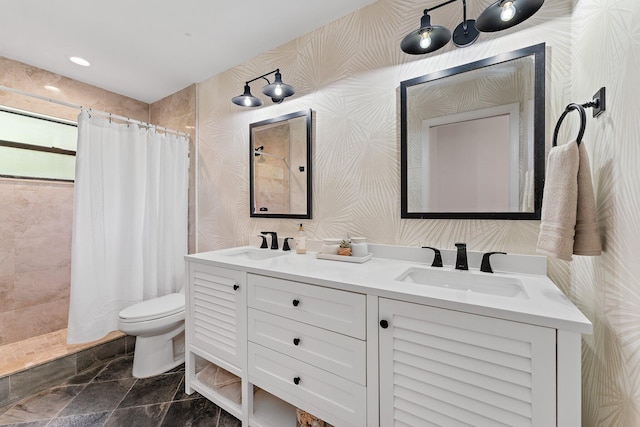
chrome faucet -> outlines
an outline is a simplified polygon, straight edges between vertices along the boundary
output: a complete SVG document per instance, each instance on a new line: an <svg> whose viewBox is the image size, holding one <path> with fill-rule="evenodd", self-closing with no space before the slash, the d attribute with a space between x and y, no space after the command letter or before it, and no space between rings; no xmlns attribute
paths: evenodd
<svg viewBox="0 0 640 427"><path fill-rule="evenodd" d="M278 237L276 232L268 231L264 231L260 234L267 235L265 234L270 234L271 236L271 248L272 250L276 250L279 248L278 243Z"/></svg>
<svg viewBox="0 0 640 427"><path fill-rule="evenodd" d="M455 243L457 250L456 263L455 268L459 270L468 270L468 265L466 247L466 243Z"/></svg>

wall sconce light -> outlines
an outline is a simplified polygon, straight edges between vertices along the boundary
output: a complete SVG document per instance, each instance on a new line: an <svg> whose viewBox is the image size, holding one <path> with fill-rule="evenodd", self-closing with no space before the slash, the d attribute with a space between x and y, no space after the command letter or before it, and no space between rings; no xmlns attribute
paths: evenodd
<svg viewBox="0 0 640 427"><path fill-rule="evenodd" d="M271 98L274 103L280 103L287 97L292 96L295 92L293 87L282 82L282 77L279 69L277 69L245 82L244 90L243 94L232 98L232 102L237 105L245 107L258 107L262 105L262 101L251 94L249 83L262 78L267 81L267 85L263 87L262 92L266 95ZM273 84L265 76L275 73Z"/></svg>
<svg viewBox="0 0 640 427"><path fill-rule="evenodd" d="M431 19L429 12L459 0L449 0L425 10L421 20L420 28L406 35L401 43L401 48L405 53L415 55L430 53L443 47L452 39L454 44L458 47L465 47L474 43L477 39L480 32L491 32L503 30L519 24L530 17L538 11L545 0L498 0L482 12L477 20L467 19L466 8L466 0L462 0L463 8L463 21L455 29L452 37L449 29L443 26L431 25Z"/></svg>
<svg viewBox="0 0 640 427"><path fill-rule="evenodd" d="M448 43L451 38L451 33L449 29L443 26L431 25L431 19L429 12L454 2L458 0L450 0L433 7L425 9L421 21L420 28L412 32L405 36L401 43L401 49L406 53L416 55L429 53L439 49ZM462 0L463 6L463 22L455 28L453 36L454 42L458 47L465 47L475 42L479 34L475 27L475 20L466 20L466 0Z"/></svg>

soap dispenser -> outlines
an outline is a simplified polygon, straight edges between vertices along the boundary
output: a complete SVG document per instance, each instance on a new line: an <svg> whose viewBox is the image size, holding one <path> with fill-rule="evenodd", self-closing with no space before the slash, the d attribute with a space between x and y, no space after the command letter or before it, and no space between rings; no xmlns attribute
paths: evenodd
<svg viewBox="0 0 640 427"><path fill-rule="evenodd" d="M303 224L299 224L299 228L298 235L295 239L296 253L299 254L305 254L306 252L306 237L305 232L303 226Z"/></svg>

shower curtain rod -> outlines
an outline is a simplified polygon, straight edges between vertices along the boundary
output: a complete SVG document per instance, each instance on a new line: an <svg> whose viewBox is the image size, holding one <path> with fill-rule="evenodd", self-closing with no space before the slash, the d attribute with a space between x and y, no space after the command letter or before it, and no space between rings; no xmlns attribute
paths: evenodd
<svg viewBox="0 0 640 427"><path fill-rule="evenodd" d="M189 138L191 136L187 133L171 129L145 122L93 109L89 107L84 107L80 105L74 104L35 94L8 87L0 84L0 90L18 94L42 100L72 108L88 111L90 113L129 123L135 124L149 128L154 128L167 133L172 133Z"/></svg>

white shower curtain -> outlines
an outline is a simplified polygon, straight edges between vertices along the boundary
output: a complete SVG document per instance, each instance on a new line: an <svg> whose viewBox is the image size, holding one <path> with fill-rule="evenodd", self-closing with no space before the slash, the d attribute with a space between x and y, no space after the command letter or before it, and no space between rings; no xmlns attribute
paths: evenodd
<svg viewBox="0 0 640 427"><path fill-rule="evenodd" d="M168 134L158 134L152 129L141 128L135 125L117 124L83 111L78 118L78 143L77 147L71 275L71 288L67 342L71 344L96 340L117 329L118 311L137 302L178 291L182 288L184 273L184 256L187 252L188 166L188 143L186 138Z"/></svg>

